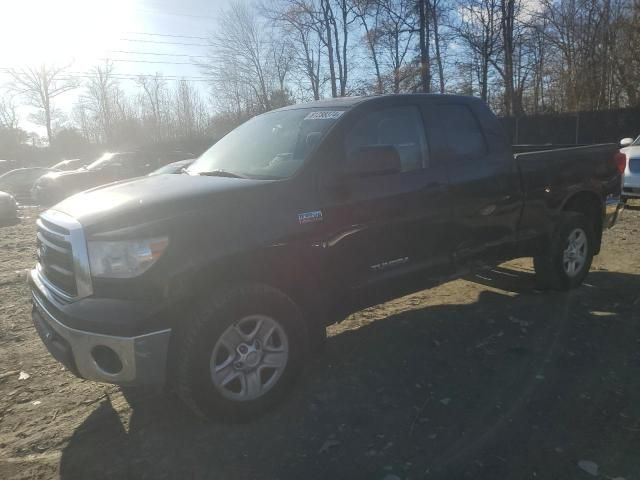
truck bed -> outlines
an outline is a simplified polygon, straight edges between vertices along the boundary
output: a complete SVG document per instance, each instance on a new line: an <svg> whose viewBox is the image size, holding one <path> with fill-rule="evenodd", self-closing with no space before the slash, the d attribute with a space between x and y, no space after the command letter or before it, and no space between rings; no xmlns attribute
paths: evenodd
<svg viewBox="0 0 640 480"><path fill-rule="evenodd" d="M596 192L606 191L612 192L619 189L614 184L619 183L619 177L613 157L620 147L616 144L599 144L595 145L517 145L513 146L514 158L520 173L523 197L523 209L520 226L520 234L525 237L539 227L542 221L552 228L552 220L547 217L546 212L559 210L564 199L571 197L571 191L582 191L586 188Z"/></svg>

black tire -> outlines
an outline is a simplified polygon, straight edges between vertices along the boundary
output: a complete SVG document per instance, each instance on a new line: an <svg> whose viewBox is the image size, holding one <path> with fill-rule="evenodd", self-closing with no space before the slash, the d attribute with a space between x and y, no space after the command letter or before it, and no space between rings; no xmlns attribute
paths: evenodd
<svg viewBox="0 0 640 480"><path fill-rule="evenodd" d="M300 311L294 302L280 291L264 285L247 285L227 290L211 297L200 299L188 313L182 328L177 333L177 339L172 347L170 371L172 377L171 382L179 397L200 417L235 422L248 421L266 412L278 404L286 394L304 365L307 347L307 338L305 324ZM241 401L226 398L213 383L210 367L214 348L221 336L235 322L250 315L267 315L278 323L286 334L288 345L288 359L282 373L270 389L259 398Z"/></svg>
<svg viewBox="0 0 640 480"><path fill-rule="evenodd" d="M558 227L544 253L534 257L534 267L538 284L543 289L568 290L580 286L586 277L590 269L594 254L595 240L592 224L585 215L574 212L564 212L560 218ZM585 259L583 264L571 276L565 269L564 253L569 243L569 236L579 230L583 231L586 237Z"/></svg>

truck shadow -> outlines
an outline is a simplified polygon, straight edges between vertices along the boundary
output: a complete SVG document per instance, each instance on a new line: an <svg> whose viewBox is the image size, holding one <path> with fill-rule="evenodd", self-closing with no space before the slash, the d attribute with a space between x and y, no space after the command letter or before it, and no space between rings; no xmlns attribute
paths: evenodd
<svg viewBox="0 0 640 480"><path fill-rule="evenodd" d="M108 398L75 431L61 457L60 474L63 479L108 478L225 478L241 479L382 478L390 473L402 478L523 478L536 471L573 478L576 459L592 453L595 444L600 456L614 458L618 465L640 467L638 434L617 428L623 406L640 402L640 381L637 374L611 378L611 373L640 367L638 315L640 276L607 272L591 272L584 287L570 293L536 292L531 273L500 267L474 280L499 290L483 290L467 303L426 306L406 301L407 309L369 323L366 310L355 315L362 327L330 336L325 354L313 359L285 405L252 423L239 425L209 424L194 420L174 398L136 392L124 392L133 412L126 423ZM622 397L610 392L615 385L624 390ZM470 288L468 283L456 282L455 287Z"/></svg>

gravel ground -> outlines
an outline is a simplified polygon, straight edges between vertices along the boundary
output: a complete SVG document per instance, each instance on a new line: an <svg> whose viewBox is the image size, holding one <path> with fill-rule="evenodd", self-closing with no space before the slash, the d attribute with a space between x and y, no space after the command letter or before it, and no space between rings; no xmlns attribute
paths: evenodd
<svg viewBox="0 0 640 480"><path fill-rule="evenodd" d="M75 479L117 478L314 479L526 479L640 479L640 206L630 207L614 230L605 233L604 247L583 287L567 294L535 291L530 260L518 260L467 279L459 280L362 311L331 329L326 351L312 360L285 406L254 422L242 425L205 424L195 421L173 398L146 391L131 391L76 379L48 355L32 327L25 272L34 262L34 209L23 209L19 225L0 227L0 479L52 478Z"/></svg>

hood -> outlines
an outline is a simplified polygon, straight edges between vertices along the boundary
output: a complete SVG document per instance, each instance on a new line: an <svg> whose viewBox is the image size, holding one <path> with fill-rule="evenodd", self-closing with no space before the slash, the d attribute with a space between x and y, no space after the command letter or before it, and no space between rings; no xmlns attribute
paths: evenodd
<svg viewBox="0 0 640 480"><path fill-rule="evenodd" d="M215 210L222 208L231 211L260 201L264 191L277 182L269 181L203 176L177 175L157 175L116 183L79 193L64 200L51 208L72 216L91 232L102 232L155 222L200 209Z"/></svg>

